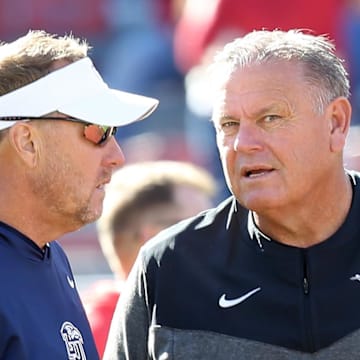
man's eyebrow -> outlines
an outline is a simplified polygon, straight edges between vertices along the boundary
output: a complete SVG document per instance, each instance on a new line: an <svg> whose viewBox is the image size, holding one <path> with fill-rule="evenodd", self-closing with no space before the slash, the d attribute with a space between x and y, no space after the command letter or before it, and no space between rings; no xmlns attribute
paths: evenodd
<svg viewBox="0 0 360 360"><path fill-rule="evenodd" d="M225 114L219 117L220 120L237 120L237 118L233 116L229 115L225 115Z"/></svg>
<svg viewBox="0 0 360 360"><path fill-rule="evenodd" d="M222 113L218 114L214 113L212 117L212 119L213 123L215 119L216 121L220 122L226 120L235 120L233 121L239 120L236 117Z"/></svg>
<svg viewBox="0 0 360 360"><path fill-rule="evenodd" d="M284 110L288 110L288 108L284 103L278 104L280 103L270 103L270 104L263 107L257 110L250 114L251 119L252 118L256 118L262 115L267 114L273 112L284 112ZM239 118L234 116L223 113L214 113L212 117L212 120L222 121L226 120L230 120L239 121Z"/></svg>
<svg viewBox="0 0 360 360"><path fill-rule="evenodd" d="M254 113L252 116L256 117L273 112L276 112L283 111L284 107L283 105L279 105L278 103L275 103L268 105L261 108L255 112Z"/></svg>

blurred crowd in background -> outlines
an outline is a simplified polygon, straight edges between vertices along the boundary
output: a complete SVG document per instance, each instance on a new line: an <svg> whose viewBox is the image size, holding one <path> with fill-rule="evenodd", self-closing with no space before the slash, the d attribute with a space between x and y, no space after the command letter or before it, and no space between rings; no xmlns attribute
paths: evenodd
<svg viewBox="0 0 360 360"><path fill-rule="evenodd" d="M207 67L217 49L230 40L254 29L271 29L278 28L284 30L292 28L310 29L317 34L328 34L336 43L337 52L346 60L351 81L352 101L354 111L352 120L353 126L348 146L347 165L360 168L352 156L360 152L357 138L360 118L360 0L352 0L177 0L0 0L0 41L10 41L32 29L41 29L61 35L71 33L77 37L86 38L93 47L90 56L106 81L113 87L158 98L160 102L159 108L148 120L121 128L117 135L128 163L150 160L175 160L188 161L203 166L212 173L218 182L218 201L228 196L224 182L216 147L214 130L210 121L212 95L207 83ZM79 274L91 271L97 273L109 271L100 251L92 224L75 234L70 234L62 240L65 248L69 247L73 268Z"/></svg>

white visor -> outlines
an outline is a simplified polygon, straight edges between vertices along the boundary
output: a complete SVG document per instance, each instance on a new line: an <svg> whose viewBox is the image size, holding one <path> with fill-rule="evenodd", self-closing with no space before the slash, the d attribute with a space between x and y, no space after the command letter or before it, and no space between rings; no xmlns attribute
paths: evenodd
<svg viewBox="0 0 360 360"><path fill-rule="evenodd" d="M85 122L108 126L122 126L146 118L155 110L159 103L157 99L142 96L109 88L95 68L90 58L86 57L52 72L33 82L0 97L0 117L41 117L56 112L62 113ZM17 121L0 121L0 130L10 127Z"/></svg>

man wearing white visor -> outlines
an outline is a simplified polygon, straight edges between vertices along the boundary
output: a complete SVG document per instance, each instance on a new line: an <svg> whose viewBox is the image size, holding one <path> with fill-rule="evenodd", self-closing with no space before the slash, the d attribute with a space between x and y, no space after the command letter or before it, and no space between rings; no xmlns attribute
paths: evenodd
<svg viewBox="0 0 360 360"><path fill-rule="evenodd" d="M117 127L141 120L150 115L159 103L155 99L110 89L102 79L87 56L88 46L85 42L70 36L59 37L42 31L32 31L12 43L1 44L0 49L0 261L1 266L0 319L0 356L1 360L60 359L90 360L99 358L66 255L55 240L64 234L78 229L84 225L97 220L101 214L105 185L110 182L113 171L125 163L124 156L114 137Z"/></svg>

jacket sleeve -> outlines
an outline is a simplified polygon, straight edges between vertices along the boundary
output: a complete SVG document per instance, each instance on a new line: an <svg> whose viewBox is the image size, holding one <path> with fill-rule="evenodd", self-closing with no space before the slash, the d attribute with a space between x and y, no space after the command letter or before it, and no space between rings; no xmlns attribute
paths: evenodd
<svg viewBox="0 0 360 360"><path fill-rule="evenodd" d="M137 260L127 280L122 294L121 294L113 316L103 360L142 360L149 359L148 350L148 334L150 323L149 309L147 303L146 279L142 264L141 256L139 255Z"/></svg>

